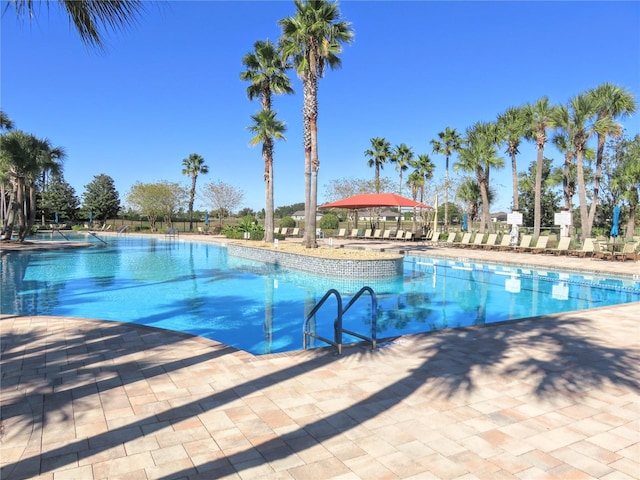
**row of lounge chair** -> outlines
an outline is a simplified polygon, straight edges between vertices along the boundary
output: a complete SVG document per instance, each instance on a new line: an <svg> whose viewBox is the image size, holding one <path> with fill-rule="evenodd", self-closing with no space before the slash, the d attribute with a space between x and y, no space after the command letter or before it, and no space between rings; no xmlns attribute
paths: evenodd
<svg viewBox="0 0 640 480"><path fill-rule="evenodd" d="M549 247L550 236L546 235L539 236L534 245L532 235L523 235L517 245L511 245L511 237L507 234L503 235L501 241L497 243L498 234L488 234L485 241L485 235L480 233L476 234L473 240L471 233L465 233L460 241L456 241L457 234L455 232L449 233L445 239L440 239L441 235L438 231L426 242L432 245L472 248L493 249L493 250L561 255L561 254L582 257L590 257L595 259L638 260L638 242L620 242L618 249L605 249L602 245L612 245L600 242L592 238L586 238L580 249L571 249L571 238L562 236L555 247Z"/></svg>
<svg viewBox="0 0 640 480"><path fill-rule="evenodd" d="M371 229L366 229L362 235L359 229L352 229L348 234L346 228L340 228L334 238L366 239L395 240L410 241L415 240L414 232L407 230L393 230ZM275 228L273 233L296 237L301 235L299 228L291 228L284 227L280 228ZM316 236L323 239L325 235L322 230L318 230Z"/></svg>

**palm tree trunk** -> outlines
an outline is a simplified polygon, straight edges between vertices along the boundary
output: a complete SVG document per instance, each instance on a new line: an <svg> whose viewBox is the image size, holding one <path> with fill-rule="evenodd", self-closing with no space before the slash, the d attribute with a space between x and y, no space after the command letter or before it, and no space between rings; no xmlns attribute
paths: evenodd
<svg viewBox="0 0 640 480"><path fill-rule="evenodd" d="M518 181L517 162L515 151L511 153L512 173L512 177L513 199L513 203L512 207L514 211L519 211L518 185Z"/></svg>
<svg viewBox="0 0 640 480"><path fill-rule="evenodd" d="M269 158L265 158L265 191L266 195L265 202L266 209L265 210L265 241L270 243L274 241L274 210L273 187L273 161Z"/></svg>
<svg viewBox="0 0 640 480"><path fill-rule="evenodd" d="M542 181L542 176L544 164L544 142L539 140L538 145L536 168L534 206L534 224L533 237L536 238L540 235L541 225L541 203Z"/></svg>
<svg viewBox="0 0 640 480"><path fill-rule="evenodd" d="M485 226L488 233L493 233L493 224L491 221L490 208L490 204L488 194L489 187L488 184L488 176L483 170L481 175L478 177L483 207L482 221L480 227L480 233L485 233Z"/></svg>
<svg viewBox="0 0 640 480"><path fill-rule="evenodd" d="M316 232L317 188L317 178L319 166L317 134L317 78L315 74L315 66L310 69L311 73L308 80L308 103L305 103L309 120L309 129L311 144L309 191L308 203L309 205L309 217L307 223L309 232L308 232L306 248L317 248Z"/></svg>
<svg viewBox="0 0 640 480"><path fill-rule="evenodd" d="M317 188L319 164L318 154L317 127L316 118L315 116L311 118L311 133L312 141L311 166L310 217L310 227L311 233L310 240L307 247L313 248L317 248L316 230L317 224L316 216L317 208Z"/></svg>
<svg viewBox="0 0 640 480"><path fill-rule="evenodd" d="M577 176L579 191L580 212L582 233L582 239L589 237L591 233L588 223L588 218L586 200L586 193L584 175L582 150L578 149L576 153L577 167Z"/></svg>
<svg viewBox="0 0 640 480"><path fill-rule="evenodd" d="M3 235L2 240L10 240L12 236L16 213L17 207L17 199L16 186L11 191L7 207L8 208L6 216L4 221L3 228Z"/></svg>
<svg viewBox="0 0 640 480"><path fill-rule="evenodd" d="M26 229L25 236L29 234L34 226L37 212L36 208L37 200L37 187L34 181L29 188L29 197L28 206L27 213L28 211L27 224Z"/></svg>
<svg viewBox="0 0 640 480"><path fill-rule="evenodd" d="M449 180L449 155L445 155L445 194L444 217L444 231L447 232L448 222L448 202Z"/></svg>
<svg viewBox="0 0 640 480"><path fill-rule="evenodd" d="M629 219L627 222L627 227L626 238L633 238L633 235L636 230L636 206L638 203L637 197L634 202L629 202Z"/></svg>
<svg viewBox="0 0 640 480"><path fill-rule="evenodd" d="M598 199L602 174L602 162L605 140L605 136L598 134L598 143L596 159L595 174L593 190L592 201L589 211L588 219L589 231L591 231L595 217L596 210L598 203Z"/></svg>
<svg viewBox="0 0 640 480"><path fill-rule="evenodd" d="M25 194L24 179L18 176L17 183L16 208L18 227L18 241L20 242L24 241L25 235L26 226L25 205Z"/></svg>
<svg viewBox="0 0 640 480"><path fill-rule="evenodd" d="M196 188L196 185L197 175L193 175L192 178L192 184L190 193L189 208L189 231L192 232L193 230L193 211Z"/></svg>

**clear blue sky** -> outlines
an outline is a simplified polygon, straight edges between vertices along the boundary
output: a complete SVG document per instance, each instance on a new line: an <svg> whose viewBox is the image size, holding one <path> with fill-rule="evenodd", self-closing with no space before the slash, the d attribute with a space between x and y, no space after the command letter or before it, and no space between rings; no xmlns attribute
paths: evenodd
<svg viewBox="0 0 640 480"><path fill-rule="evenodd" d="M239 80L242 59L256 40L279 39L278 20L294 13L294 2L182 1L153 4L134 28L109 37L106 54L85 48L54 0L48 10L43 4L35 21L18 21L11 7L2 17L0 106L19 128L66 148L65 177L80 196L94 176L103 173L112 177L123 201L133 183L166 180L189 184L181 172L181 161L193 152L204 156L211 173L198 179L199 186L220 179L245 191L244 206L257 210L264 208L263 164L259 147L249 147L251 116L260 106L246 98L246 83ZM416 154L429 153L436 166L434 185L444 179L444 157L432 154L429 141L447 126L463 131L478 121L492 121L507 108L535 101L545 94L555 103L566 103L572 96L609 81L640 95L640 2L403 2L342 1L340 7L344 18L352 23L356 40L342 52L343 68L328 72L319 85L319 202L324 202L324 186L334 178L373 178L364 153L374 136L384 137L394 145L406 142ZM295 96L275 97L273 107L288 127L287 141L275 144L275 206L303 202L302 93L300 81L294 77ZM505 169L491 173L499 197L491 210L508 210L511 196L509 160ZM518 161L521 172L536 156L532 145L524 144ZM640 113L623 121L629 136L640 133ZM560 165L561 155L550 145L544 153ZM398 175L390 165L382 173L397 183Z"/></svg>

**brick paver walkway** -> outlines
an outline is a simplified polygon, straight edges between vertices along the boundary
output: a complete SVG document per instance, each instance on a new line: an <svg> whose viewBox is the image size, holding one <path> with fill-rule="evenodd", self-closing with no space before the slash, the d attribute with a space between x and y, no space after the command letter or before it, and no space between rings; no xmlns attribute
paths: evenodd
<svg viewBox="0 0 640 480"><path fill-rule="evenodd" d="M503 325L402 337L374 351L348 347L340 358L327 349L256 357L205 339L128 324L56 317L0 317L2 341L1 479L254 479L394 479L595 478L617 480L640 478L640 307L637 303L520 321ZM605 262L538 255L508 253L509 259L535 264L618 271L638 274L638 262ZM491 252L435 250L431 254L491 258Z"/></svg>

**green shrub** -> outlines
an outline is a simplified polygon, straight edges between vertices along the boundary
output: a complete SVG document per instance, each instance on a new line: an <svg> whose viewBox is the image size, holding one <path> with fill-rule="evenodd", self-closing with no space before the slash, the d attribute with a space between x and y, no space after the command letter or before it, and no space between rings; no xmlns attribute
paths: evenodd
<svg viewBox="0 0 640 480"><path fill-rule="evenodd" d="M325 214L320 220L319 224L319 228L328 230L330 229L334 230L339 228L339 221L336 215L332 214Z"/></svg>
<svg viewBox="0 0 640 480"><path fill-rule="evenodd" d="M244 239L247 232L249 233L249 238L252 240L262 240L264 237L264 228L256 223L254 217L248 216L242 219L239 225L229 226L223 228L222 233L226 238L233 239Z"/></svg>
<svg viewBox="0 0 640 480"><path fill-rule="evenodd" d="M293 228L297 227L296 226L296 221L292 218L290 216L286 216L281 219L280 223L280 227Z"/></svg>

